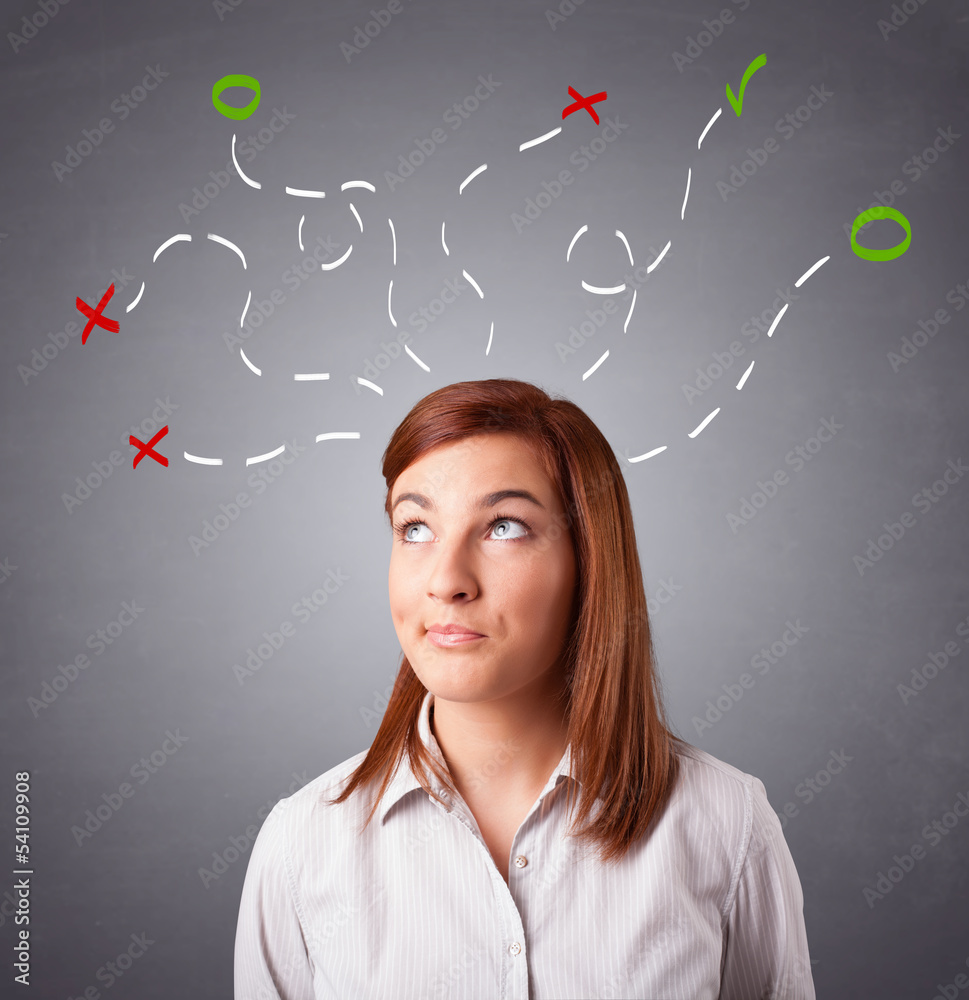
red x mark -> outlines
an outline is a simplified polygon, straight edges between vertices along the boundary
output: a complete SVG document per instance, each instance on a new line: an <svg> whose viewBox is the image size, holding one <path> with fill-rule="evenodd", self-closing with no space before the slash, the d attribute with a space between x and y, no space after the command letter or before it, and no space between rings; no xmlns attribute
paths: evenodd
<svg viewBox="0 0 969 1000"><path fill-rule="evenodd" d="M169 465L168 458L153 450L153 445L159 441L168 431L168 425L166 425L146 444L142 442L132 435L129 436L129 444L139 447L139 454L134 458L132 468L136 467L143 457L149 455L165 467Z"/></svg>
<svg viewBox="0 0 969 1000"><path fill-rule="evenodd" d="M596 124L600 121L596 111L591 104L605 100L608 93L604 91L586 98L579 94L573 87L569 86L568 91L571 96L576 99L575 103L563 109L562 118L564 119L569 115L584 108L589 112Z"/></svg>
<svg viewBox="0 0 969 1000"><path fill-rule="evenodd" d="M90 318L82 333L82 344L86 343L87 338L95 324L113 332L119 332L119 322L102 316L102 311L114 293L114 284L112 283L100 301L96 309L91 309L80 297L76 297L76 307Z"/></svg>

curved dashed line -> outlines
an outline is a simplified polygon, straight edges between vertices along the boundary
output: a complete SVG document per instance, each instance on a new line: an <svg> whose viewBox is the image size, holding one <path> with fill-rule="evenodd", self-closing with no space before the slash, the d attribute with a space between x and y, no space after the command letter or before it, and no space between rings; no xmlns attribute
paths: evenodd
<svg viewBox="0 0 969 1000"><path fill-rule="evenodd" d="M303 225L306 217L304 213L301 217L298 228L298 241L299 249L305 252L302 236Z"/></svg>
<svg viewBox="0 0 969 1000"><path fill-rule="evenodd" d="M647 266L647 274L651 273L665 257L671 246L671 240L670 240L653 263Z"/></svg>
<svg viewBox="0 0 969 1000"><path fill-rule="evenodd" d="M325 191L308 189L299 189L286 186L285 191L287 194L298 197L319 198L325 198Z"/></svg>
<svg viewBox="0 0 969 1000"><path fill-rule="evenodd" d="M421 367L426 371L430 373L430 368L421 360L414 353L407 344L403 345L405 350L412 359Z"/></svg>
<svg viewBox="0 0 969 1000"><path fill-rule="evenodd" d="M627 461L631 463L636 463L650 458L666 450L668 446L664 445L656 448L649 452L639 456L633 457L627 457Z"/></svg>
<svg viewBox="0 0 969 1000"><path fill-rule="evenodd" d="M698 150L701 146L703 140L714 123L715 123L722 113L722 107L720 107L711 118L702 132L698 141Z"/></svg>
<svg viewBox="0 0 969 1000"><path fill-rule="evenodd" d="M570 256L575 244L581 236L588 231L589 227L587 224L579 228L579 229L575 234L572 239L567 250L566 260L567 264L570 260Z"/></svg>
<svg viewBox="0 0 969 1000"><path fill-rule="evenodd" d="M444 251L449 257L450 252L445 241L445 231L446 219L442 224L441 236L441 240Z"/></svg>
<svg viewBox="0 0 969 1000"><path fill-rule="evenodd" d="M681 211L681 222L685 217L685 210L686 208L690 190L692 173L692 168L688 168L688 178Z"/></svg>
<svg viewBox="0 0 969 1000"><path fill-rule="evenodd" d="M197 464L210 465L222 465L224 461L220 458L207 458L193 455L184 450L183 455L186 460Z"/></svg>
<svg viewBox="0 0 969 1000"><path fill-rule="evenodd" d="M383 389L372 382L359 376L356 379L357 383L373 390L382 396L383 394Z"/></svg>
<svg viewBox="0 0 969 1000"><path fill-rule="evenodd" d="M638 289L634 289L631 305L624 324L623 330L624 334L628 332L628 327L635 307L638 291Z"/></svg>
<svg viewBox="0 0 969 1000"><path fill-rule="evenodd" d="M820 259L799 278L795 283L795 287L800 287L807 280L822 266L830 259L830 254Z"/></svg>
<svg viewBox="0 0 969 1000"><path fill-rule="evenodd" d="M786 303L776 316L769 329L767 335L770 338L781 319L786 312L790 303Z"/></svg>
<svg viewBox="0 0 969 1000"><path fill-rule="evenodd" d="M157 261L162 252L175 243L181 241L186 241L191 242L192 238L190 234L177 234L162 243L156 250L152 259L153 263Z"/></svg>
<svg viewBox="0 0 969 1000"><path fill-rule="evenodd" d="M306 381L327 380L331 377L329 373L299 373L293 375L294 381Z"/></svg>
<svg viewBox="0 0 969 1000"><path fill-rule="evenodd" d="M138 304L145 290L146 284L143 280L140 290L135 298L126 308L126 313L130 313Z"/></svg>
<svg viewBox="0 0 969 1000"><path fill-rule="evenodd" d="M488 356L490 352L490 348L493 340L494 328L494 322L492 319L488 343L486 347L486 356Z"/></svg>
<svg viewBox="0 0 969 1000"><path fill-rule="evenodd" d="M223 245L232 250L238 255L242 262L244 269L247 269L246 259L242 251L238 246L227 239L216 234L208 233L207 238Z"/></svg>
<svg viewBox="0 0 969 1000"><path fill-rule="evenodd" d="M583 381L596 371L600 365L604 362L609 355L609 350L606 350L594 365L584 373L582 377Z"/></svg>
<svg viewBox="0 0 969 1000"><path fill-rule="evenodd" d="M360 439L360 432L325 432L316 436L315 441L319 443L326 440L343 439Z"/></svg>
<svg viewBox="0 0 969 1000"><path fill-rule="evenodd" d="M710 413L688 436L693 439L699 435L706 427L719 413L721 408L718 407Z"/></svg>
<svg viewBox="0 0 969 1000"><path fill-rule="evenodd" d="M393 251L393 266L396 266L397 260L397 245L395 228L391 218L388 217L388 223L391 231Z"/></svg>
<svg viewBox="0 0 969 1000"><path fill-rule="evenodd" d="M254 456L246 459L246 464L247 466L261 462L270 460L280 454L286 449L285 441L284 443L274 450L258 456Z"/></svg>
<svg viewBox="0 0 969 1000"><path fill-rule="evenodd" d="M464 277L474 288L482 300L484 296L483 292L477 283L473 278L467 271L468 270L463 270L462 273Z"/></svg>
<svg viewBox="0 0 969 1000"><path fill-rule="evenodd" d="M459 195L463 192L464 188L476 177L485 170L487 169L487 164L485 163L478 167L462 181L459 187Z"/></svg>
<svg viewBox="0 0 969 1000"><path fill-rule="evenodd" d="M361 217L352 202L349 206L356 219L361 233L363 233L363 223Z"/></svg>
<svg viewBox="0 0 969 1000"><path fill-rule="evenodd" d="M328 264L320 263L320 268L323 270L331 270L341 265L346 261L353 249L353 245L351 244L345 254L335 262Z"/></svg>
<svg viewBox="0 0 969 1000"><path fill-rule="evenodd" d="M392 324L396 329L397 325L397 322L393 315L391 302L392 298L393 280L391 279L388 289L388 300L387 304L388 308L388 313Z"/></svg>
<svg viewBox="0 0 969 1000"><path fill-rule="evenodd" d="M625 283L618 286L608 287L593 286L582 280L581 283L582 288L592 293L601 295L618 294L622 292L626 289Z"/></svg>
<svg viewBox="0 0 969 1000"><path fill-rule="evenodd" d="M240 354L245 364L258 376L262 376L262 370L254 365L245 354L244 349L240 346Z"/></svg>
<svg viewBox="0 0 969 1000"><path fill-rule="evenodd" d="M624 233L620 230L616 230L616 236L621 239L625 246L630 263L630 266L634 266L634 260L630 245Z"/></svg>
<svg viewBox="0 0 969 1000"><path fill-rule="evenodd" d="M739 391L742 388L753 368L755 363L756 362L752 361L751 362L747 369L741 378L736 387Z"/></svg>
<svg viewBox="0 0 969 1000"><path fill-rule="evenodd" d="M363 180L356 180L352 181L348 181L341 185L341 192L352 188L364 188L376 194L376 189L373 184Z"/></svg>
<svg viewBox="0 0 969 1000"><path fill-rule="evenodd" d="M238 161L236 153L236 134L232 135L231 154L234 165L238 173L245 183L256 189L261 189L261 183L250 179L243 171Z"/></svg>
<svg viewBox="0 0 969 1000"><path fill-rule="evenodd" d="M537 145L549 139L562 132L562 127L560 126L545 134L521 144L519 148L520 152Z"/></svg>
<svg viewBox="0 0 969 1000"><path fill-rule="evenodd" d="M252 294L252 290L250 289L248 294L246 303L240 317L240 328L242 328L244 324L245 317L248 311L249 306L251 302Z"/></svg>

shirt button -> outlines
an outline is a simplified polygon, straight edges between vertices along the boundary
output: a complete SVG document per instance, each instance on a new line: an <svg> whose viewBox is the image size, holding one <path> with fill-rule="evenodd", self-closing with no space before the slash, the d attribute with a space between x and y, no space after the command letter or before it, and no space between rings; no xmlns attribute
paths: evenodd
<svg viewBox="0 0 969 1000"><path fill-rule="evenodd" d="M509 950L512 955L518 955L521 950L521 945L517 942L510 945Z"/></svg>
<svg viewBox="0 0 969 1000"><path fill-rule="evenodd" d="M519 868L522 868L526 866L528 862L526 856L520 855L515 858L514 864Z"/></svg>

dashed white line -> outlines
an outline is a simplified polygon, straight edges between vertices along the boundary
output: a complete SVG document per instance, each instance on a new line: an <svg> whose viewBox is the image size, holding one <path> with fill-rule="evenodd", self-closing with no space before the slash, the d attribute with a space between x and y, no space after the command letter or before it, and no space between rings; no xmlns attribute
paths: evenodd
<svg viewBox="0 0 969 1000"><path fill-rule="evenodd" d="M702 431L720 411L720 407L718 407L705 418L688 436L692 439L699 435Z"/></svg>
<svg viewBox="0 0 969 1000"><path fill-rule="evenodd" d="M608 287L593 286L582 280L581 285L585 290L593 293L602 295L613 294L618 294L624 291L626 287L625 283L618 286Z"/></svg>
<svg viewBox="0 0 969 1000"><path fill-rule="evenodd" d="M487 164L485 163L476 168L476 169L464 179L459 186L459 194L461 194L466 186L476 177L485 170L487 169Z"/></svg>
<svg viewBox="0 0 969 1000"><path fill-rule="evenodd" d="M817 262L795 282L795 287L799 287L830 259L830 256L825 256Z"/></svg>
<svg viewBox="0 0 969 1000"><path fill-rule="evenodd" d="M247 458L246 463L247 466L271 459L282 453L286 447L285 442L277 449L271 452L258 456Z"/></svg>
<svg viewBox="0 0 969 1000"><path fill-rule="evenodd" d="M418 358L410 348L407 344L403 345L405 350L412 359L421 367L426 371L430 373L430 368L421 360Z"/></svg>
<svg viewBox="0 0 969 1000"><path fill-rule="evenodd" d="M290 195L300 197L321 198L325 198L325 192L320 190L302 189L298 189L287 186L285 188L285 192Z"/></svg>
<svg viewBox="0 0 969 1000"><path fill-rule="evenodd" d="M582 379L585 380L600 366L609 355L609 350L606 350L594 365L583 374Z"/></svg>
<svg viewBox="0 0 969 1000"><path fill-rule="evenodd" d="M630 245L624 233L620 230L616 230L616 236L621 239L625 246L630 263L630 266L634 266L634 260Z"/></svg>
<svg viewBox="0 0 969 1000"><path fill-rule="evenodd" d="M232 137L231 154L234 165L237 171L246 184L256 189L261 189L262 184L251 179L243 172L236 155L236 136L234 133Z"/></svg>
<svg viewBox="0 0 969 1000"><path fill-rule="evenodd" d="M184 459L197 464L219 466L223 465L223 460L219 458L206 458L193 455L187 452L183 452Z"/></svg>
<svg viewBox="0 0 969 1000"><path fill-rule="evenodd" d="M331 270L339 266L346 261L353 249L353 245L351 244L345 254L335 262L328 264L321 263L320 266L322 270Z"/></svg>
<svg viewBox="0 0 969 1000"><path fill-rule="evenodd" d="M589 228L587 224L581 227L574 235L570 243L567 251L566 262L568 263L570 259L570 255L573 248L580 236L587 232Z"/></svg>
<svg viewBox="0 0 969 1000"><path fill-rule="evenodd" d="M246 259L241 249L235 244L225 238L215 234L211 233L207 234L207 238L221 244L234 251L242 261L244 269L247 269Z"/></svg>
<svg viewBox="0 0 969 1000"><path fill-rule="evenodd" d="M464 277L474 288L478 292L479 297L483 299L483 293L481 289L477 283L469 273L465 270L463 270L462 273Z"/></svg>
<svg viewBox="0 0 969 1000"><path fill-rule="evenodd" d="M137 295L133 301L126 307L126 313L130 312L136 307L140 300L144 292L145 288L145 282L143 281L140 289Z"/></svg>
<svg viewBox="0 0 969 1000"><path fill-rule="evenodd" d="M351 188L364 188L376 194L376 189L373 184L370 183L363 180L355 180L353 181L348 181L341 185L341 192Z"/></svg>
<svg viewBox="0 0 969 1000"><path fill-rule="evenodd" d="M548 140L558 134L562 131L562 127L560 126L551 131L534 139L528 141L520 145L519 151L523 151L526 149L534 146Z"/></svg>
<svg viewBox="0 0 969 1000"><path fill-rule="evenodd" d="M192 239L191 235L187 234L177 234L164 242L157 248L152 259L153 263L157 261L162 252L175 243L181 241L186 241L190 242Z"/></svg>
<svg viewBox="0 0 969 1000"><path fill-rule="evenodd" d="M683 202L681 210L681 222L685 217L685 211L687 204L690 189L692 173L692 168L688 168L688 178Z"/></svg>
<svg viewBox="0 0 969 1000"><path fill-rule="evenodd" d="M698 150L701 146L702 142L709 130L720 116L722 112L722 106L716 112L709 121L700 136L698 142Z"/></svg>

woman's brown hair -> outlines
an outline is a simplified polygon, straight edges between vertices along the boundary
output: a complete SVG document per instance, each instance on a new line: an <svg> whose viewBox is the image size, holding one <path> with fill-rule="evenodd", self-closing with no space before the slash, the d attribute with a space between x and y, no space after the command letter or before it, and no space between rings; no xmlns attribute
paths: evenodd
<svg viewBox="0 0 969 1000"><path fill-rule="evenodd" d="M602 863L618 863L664 809L678 777L675 743L683 743L666 725L629 499L620 466L603 434L579 407L565 398L554 398L532 383L508 378L460 382L440 388L418 401L394 432L381 460L387 488L384 509L392 523L391 498L397 476L431 449L484 434L513 433L529 444L559 493L566 516L548 532L571 531L577 574L569 637L563 652L567 681L565 693L573 773L581 783L579 810L572 829L588 819L596 797L602 795L603 805L595 820L570 835L598 846ZM453 795L456 791L449 775L433 762L418 735L418 715L427 691L403 655L390 699L373 743L340 795L326 804L342 803L356 790L384 777L363 828L368 825L405 751L423 789L437 797L427 776L428 768ZM575 786L569 782L568 810L573 808ZM468 454L474 454L475 440L467 440Z"/></svg>

